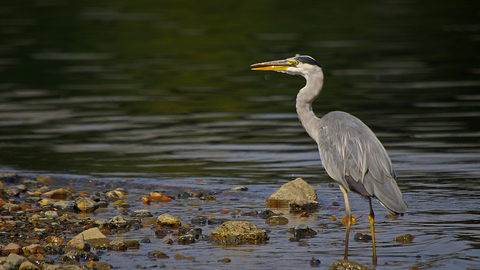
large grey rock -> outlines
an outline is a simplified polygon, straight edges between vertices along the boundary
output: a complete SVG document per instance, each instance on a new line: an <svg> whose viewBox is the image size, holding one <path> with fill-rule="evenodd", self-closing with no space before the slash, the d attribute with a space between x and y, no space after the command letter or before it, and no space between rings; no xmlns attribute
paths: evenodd
<svg viewBox="0 0 480 270"><path fill-rule="evenodd" d="M305 181L300 178L298 178L285 184L279 189L275 192L267 199L266 204L269 207L275 208L279 207L286 207L290 206L296 210L303 210L314 209L318 207L317 197L316 190Z"/></svg>

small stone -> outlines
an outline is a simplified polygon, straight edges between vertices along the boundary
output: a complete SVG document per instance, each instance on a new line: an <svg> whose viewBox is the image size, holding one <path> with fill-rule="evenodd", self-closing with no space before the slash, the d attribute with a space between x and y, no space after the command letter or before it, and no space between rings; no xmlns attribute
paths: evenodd
<svg viewBox="0 0 480 270"><path fill-rule="evenodd" d="M235 191L248 191L248 188L244 186L240 186L238 187L233 188L230 190Z"/></svg>
<svg viewBox="0 0 480 270"><path fill-rule="evenodd" d="M313 267L319 267L321 263L320 260L316 259L313 257L312 258L310 261L310 266Z"/></svg>
<svg viewBox="0 0 480 270"><path fill-rule="evenodd" d="M105 262L99 262L97 263L95 268L98 270L105 270L112 269L113 267L113 266Z"/></svg>
<svg viewBox="0 0 480 270"><path fill-rule="evenodd" d="M22 248L23 254L24 256L28 256L34 254L41 254L45 253L45 251L41 245L37 244L32 244L28 246Z"/></svg>
<svg viewBox="0 0 480 270"><path fill-rule="evenodd" d="M9 263L12 265L16 268L18 268L23 262L28 261L27 258L24 257L16 254L14 253L10 253L6 259L5 263Z"/></svg>
<svg viewBox="0 0 480 270"><path fill-rule="evenodd" d="M150 211L146 210L135 210L134 212L133 210L130 216L133 217L138 217L142 218L147 217L152 217L153 215Z"/></svg>
<svg viewBox="0 0 480 270"><path fill-rule="evenodd" d="M15 243L10 243L5 247L4 248L2 252L4 255L13 254L19 254L21 250L21 246Z"/></svg>
<svg viewBox="0 0 480 270"><path fill-rule="evenodd" d="M39 269L38 267L29 261L27 261L23 262L19 267L19 270L35 270Z"/></svg>
<svg viewBox="0 0 480 270"><path fill-rule="evenodd" d="M288 223L289 222L287 218L280 216L271 216L273 217L269 217L265 222L267 222L265 223L271 226L282 225L284 225Z"/></svg>
<svg viewBox="0 0 480 270"><path fill-rule="evenodd" d="M231 259L227 258L222 259L218 260L218 262L229 263L231 262Z"/></svg>
<svg viewBox="0 0 480 270"><path fill-rule="evenodd" d="M196 238L194 236L190 235L184 235L179 238L179 244L184 245L192 244L193 243L197 242Z"/></svg>
<svg viewBox="0 0 480 270"><path fill-rule="evenodd" d="M151 251L147 254L155 258L164 259L169 258L169 256L162 252L158 251Z"/></svg>
<svg viewBox="0 0 480 270"><path fill-rule="evenodd" d="M228 221L228 219L222 218L210 218L209 220L208 218L207 224L210 225L214 225L221 224Z"/></svg>
<svg viewBox="0 0 480 270"><path fill-rule="evenodd" d="M191 224L196 225L205 225L207 223L208 219L206 216L197 216L191 219Z"/></svg>
<svg viewBox="0 0 480 270"><path fill-rule="evenodd" d="M45 198L55 199L64 200L73 194L69 191L69 190L61 188L59 189L53 190L45 193L41 196Z"/></svg>
<svg viewBox="0 0 480 270"><path fill-rule="evenodd" d="M75 202L71 201L55 201L57 202L53 202L53 208L58 210L61 211L66 212L64 211L70 212L74 212L75 210Z"/></svg>
<svg viewBox="0 0 480 270"><path fill-rule="evenodd" d="M58 213L55 211L45 211L45 213L44 214L46 218L50 219L54 219L58 217Z"/></svg>
<svg viewBox="0 0 480 270"><path fill-rule="evenodd" d="M407 244L412 242L415 237L413 235L409 234L404 234L406 235L399 236L394 238L394 241L401 244Z"/></svg>
<svg viewBox="0 0 480 270"><path fill-rule="evenodd" d="M140 242L137 240L125 240L124 243L128 249L139 249L140 247Z"/></svg>
<svg viewBox="0 0 480 270"><path fill-rule="evenodd" d="M109 245L108 244L108 249L118 251L125 251L127 250L127 246L124 241L124 240L120 238L116 238L115 240L111 241Z"/></svg>
<svg viewBox="0 0 480 270"><path fill-rule="evenodd" d="M216 199L217 198L213 195L205 195L199 198L202 200L211 201L215 201Z"/></svg>
<svg viewBox="0 0 480 270"><path fill-rule="evenodd" d="M270 210L265 210L259 213L259 217L263 219L266 219L272 216L277 216L277 214Z"/></svg>
<svg viewBox="0 0 480 270"><path fill-rule="evenodd" d="M304 238L313 236L317 234L314 230L310 229L307 225L303 224L300 224L296 226L293 231L294 235L294 239L292 240L297 240L297 241Z"/></svg>
<svg viewBox="0 0 480 270"><path fill-rule="evenodd" d="M174 257L175 260L189 260L193 261L195 260L194 257L186 256L180 254L176 254Z"/></svg>
<svg viewBox="0 0 480 270"><path fill-rule="evenodd" d="M150 238L146 237L144 237L139 241L142 243L151 243L151 242Z"/></svg>
<svg viewBox="0 0 480 270"><path fill-rule="evenodd" d="M181 226L181 222L176 218L168 214L162 214L156 220L158 225L161 226L172 227L170 228L176 229Z"/></svg>
<svg viewBox="0 0 480 270"><path fill-rule="evenodd" d="M260 230L253 224L249 222L241 221L228 221L213 230L211 234L211 238L218 243L222 245L239 245L248 243L253 244L257 244L262 243L268 241L269 238L265 230Z"/></svg>
<svg viewBox="0 0 480 270"><path fill-rule="evenodd" d="M89 198L83 197L81 197L76 200L75 201L75 209L76 211L85 212L93 212L98 208L98 204L96 202Z"/></svg>
<svg viewBox="0 0 480 270"><path fill-rule="evenodd" d="M247 213L243 213L240 215L244 216L248 216L257 217L258 213L258 211L254 210L251 211Z"/></svg>
<svg viewBox="0 0 480 270"><path fill-rule="evenodd" d="M114 217L108 221L108 222L117 227L124 227L127 223L127 221L120 215L118 215Z"/></svg>
<svg viewBox="0 0 480 270"><path fill-rule="evenodd" d="M55 246L59 246L63 245L63 239L57 236L49 236L44 240L46 241L52 245Z"/></svg>
<svg viewBox="0 0 480 270"><path fill-rule="evenodd" d="M354 236L354 241L359 242L368 242L372 240L372 237L369 235L360 233L356 233Z"/></svg>
<svg viewBox="0 0 480 270"><path fill-rule="evenodd" d="M352 261L344 260L336 260L329 269L330 270L347 270L345 269L352 270L368 270L370 269L358 263Z"/></svg>

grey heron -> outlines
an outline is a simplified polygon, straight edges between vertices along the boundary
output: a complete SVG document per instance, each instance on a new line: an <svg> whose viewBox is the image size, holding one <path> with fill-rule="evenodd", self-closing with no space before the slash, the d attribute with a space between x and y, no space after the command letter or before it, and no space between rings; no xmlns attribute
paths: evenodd
<svg viewBox="0 0 480 270"><path fill-rule="evenodd" d="M348 190L368 198L369 204L369 220L372 237L373 255L373 263L376 267L377 261L375 244L374 213L372 206L372 198L376 199L392 214L398 215L404 213L407 209L407 205L402 198L402 194L396 182L396 174L386 150L370 128L357 118L345 112L339 111L329 112L319 119L312 110L312 103L319 95L323 87L324 77L322 69L315 59L309 56L297 55L289 59L259 63L251 65L251 70L271 71L304 76L307 85L300 89L296 98L296 110L301 123L308 134L317 144L322 164L329 176L337 182L344 197L347 223L344 259L348 260L348 245L350 229L352 222L352 216L348 196Z"/></svg>

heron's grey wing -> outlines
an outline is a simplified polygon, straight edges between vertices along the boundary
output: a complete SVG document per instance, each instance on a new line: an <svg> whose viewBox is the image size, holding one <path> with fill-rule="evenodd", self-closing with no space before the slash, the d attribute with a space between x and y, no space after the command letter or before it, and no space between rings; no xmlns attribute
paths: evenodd
<svg viewBox="0 0 480 270"><path fill-rule="evenodd" d="M389 157L385 149L373 132L362 122L357 118L345 112L331 112L323 117L320 122L318 144L319 150L323 165L329 175L335 180L348 189L366 196L371 196L377 198L383 206L392 212L397 213L402 213L406 211L407 207L402 198L401 192L396 183L396 175Z"/></svg>

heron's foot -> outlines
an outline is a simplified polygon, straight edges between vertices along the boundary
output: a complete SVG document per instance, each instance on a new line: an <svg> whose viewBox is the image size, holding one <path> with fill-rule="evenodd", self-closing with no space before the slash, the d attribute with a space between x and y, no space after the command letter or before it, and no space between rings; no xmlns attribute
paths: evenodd
<svg viewBox="0 0 480 270"><path fill-rule="evenodd" d="M352 215L350 220L350 224L352 225L356 223L356 218ZM347 225L347 218L345 215L342 219L342 225L345 226Z"/></svg>

